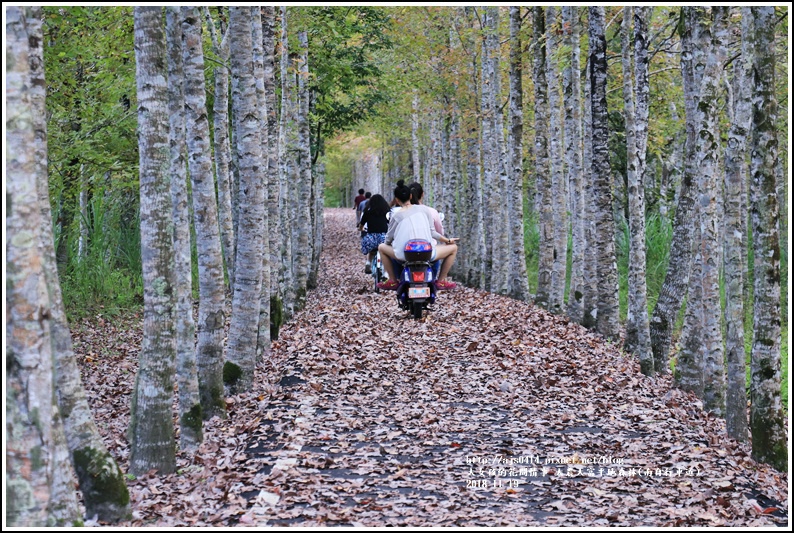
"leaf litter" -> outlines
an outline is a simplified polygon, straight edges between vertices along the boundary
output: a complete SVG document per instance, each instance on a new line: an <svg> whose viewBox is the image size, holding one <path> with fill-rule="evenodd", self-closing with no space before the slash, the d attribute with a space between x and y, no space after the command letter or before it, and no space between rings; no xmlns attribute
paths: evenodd
<svg viewBox="0 0 794 533"><path fill-rule="evenodd" d="M462 286L440 294L434 308L417 321L398 308L392 291L374 292L360 253L351 209L327 209L319 286L308 293L306 307L285 324L266 359L259 362L253 390L228 398L227 418L205 421L203 444L195 452L177 452L178 472L160 477L155 471L129 481L133 519L119 526L553 526L773 526L787 523L788 475L751 459L749 446L726 437L724 421L704 412L695 396L671 387L670 377L647 378L640 373L638 362L595 333L526 303ZM142 333L140 312L114 317L93 316L73 326L74 346L89 401L104 441L124 471L128 468L129 405Z"/></svg>

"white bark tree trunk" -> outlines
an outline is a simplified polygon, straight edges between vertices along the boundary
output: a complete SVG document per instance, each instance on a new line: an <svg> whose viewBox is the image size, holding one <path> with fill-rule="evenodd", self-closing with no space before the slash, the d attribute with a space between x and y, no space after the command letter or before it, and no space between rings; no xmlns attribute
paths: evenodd
<svg viewBox="0 0 794 533"><path fill-rule="evenodd" d="M551 183L550 196L552 215L552 226L553 252L551 276L551 286L549 294L549 310L556 314L562 314L564 306L564 294L566 282L568 232L567 219L567 200L563 160L563 123L562 115L563 109L559 63L557 57L560 45L558 36L559 20L559 9L555 6L548 6L546 13L546 65L548 85L549 135L548 139Z"/></svg>
<svg viewBox="0 0 794 533"><path fill-rule="evenodd" d="M309 126L308 53L308 36L306 31L300 31L298 35L300 61L298 75L298 96L297 117L298 139L297 165L298 169L297 195L297 203L291 207L297 210L296 222L297 226L297 235L296 248L294 254L297 260L296 269L296 310L302 309L305 305L310 265L312 256L311 199L311 160Z"/></svg>
<svg viewBox="0 0 794 533"><path fill-rule="evenodd" d="M6 178L6 230L9 238L6 242L6 305L7 313L6 336L6 482L4 494L5 519L9 526L29 529L44 526L76 525L79 518L72 471L62 421L54 393L53 344L51 337L50 301L47 290L46 258L42 253L43 225L50 226L50 219L43 220L39 197L41 182L46 180L46 159L43 166L37 157L47 137L40 138L44 123L44 86L39 8L8 7L6 11Z"/></svg>
<svg viewBox="0 0 794 533"><path fill-rule="evenodd" d="M264 8L252 8L251 14L253 58L253 72L256 88L256 100L258 112L258 128L260 140L260 161L261 167L260 176L263 198L263 218L260 230L262 234L261 260L262 266L258 327L256 345L257 360L270 352L270 302L271 294L270 221L269 215L270 203L270 181L269 156L270 146L268 116L268 101L266 85L266 73L265 66L266 58L264 33L267 22L264 18ZM272 46L272 32L268 44ZM274 72L270 69L270 76Z"/></svg>
<svg viewBox="0 0 794 533"><path fill-rule="evenodd" d="M606 44L603 6L589 7L589 49L591 69L591 92L593 151L594 197L596 216L596 240L599 244L598 249L598 293L597 331L608 338L617 339L619 332L619 314L617 270L615 246L615 226L612 208L612 176L609 162L608 143L608 114L606 96L606 77L607 73Z"/></svg>
<svg viewBox="0 0 794 533"><path fill-rule="evenodd" d="M726 397L726 426L728 435L739 441L748 441L748 428L746 378L746 358L744 336L744 275L746 259L747 211L747 197L746 186L748 173L747 154L747 138L752 119L752 103L751 96L753 51L752 46L753 16L750 7L743 7L741 27L742 40L741 55L734 64L733 84L728 84L729 93L728 108L731 120L731 124L725 149L724 204L724 216L725 234L723 260L725 295L724 319L725 323L727 374Z"/></svg>
<svg viewBox="0 0 794 533"><path fill-rule="evenodd" d="M588 58L586 65L584 100L584 106L582 126L583 130L583 172L585 196L583 209L585 220L584 234L587 245L585 253L584 278L583 316L582 325L591 329L595 328L597 321L598 299L598 260L597 255L598 247L593 244L597 242L595 195L593 165L592 106L590 105L591 99L591 66Z"/></svg>
<svg viewBox="0 0 794 533"><path fill-rule="evenodd" d="M263 23L264 75L267 115L268 142L267 161L268 186L267 207L267 216L269 229L270 299L270 324L260 321L260 331L264 327L271 328L269 333L259 331L262 342L258 342L259 351L264 351L263 343L277 338L282 316L282 304L279 281L281 265L281 239L282 229L279 208L280 197L279 172L279 124L275 88L275 8L271 6L263 6Z"/></svg>
<svg viewBox="0 0 794 533"><path fill-rule="evenodd" d="M195 324L193 316L191 250L187 187L184 94L184 79L181 20L179 8L174 6L166 8L167 53L168 57L169 135L170 152L171 196L173 223L174 277L176 345L177 380L179 397L180 445L183 450L195 450L202 441L202 422L195 348Z"/></svg>
<svg viewBox="0 0 794 533"><path fill-rule="evenodd" d="M645 142L647 135L647 45L644 14L639 7L635 15L631 6L625 6L623 14L622 39L623 93L624 97L625 117L630 238L628 289L628 308L624 348L638 357L643 374L650 375L654 374L653 356L651 352L647 305L644 180ZM634 36L636 69L632 69L632 18L635 23ZM636 94L637 106L635 110L635 91L633 79L636 70Z"/></svg>
<svg viewBox="0 0 794 533"><path fill-rule="evenodd" d="M552 302L552 278L554 258L554 231L551 192L552 183L549 171L549 116L548 87L546 75L546 28L544 8L536 5L533 9L533 37L534 61L533 70L535 117L535 178L537 202L539 242L538 259L538 278L535 303L550 311Z"/></svg>
<svg viewBox="0 0 794 533"><path fill-rule="evenodd" d="M215 416L225 417L226 413L223 389L223 346L225 319L224 306L225 302L222 255L215 186L213 179L205 91L203 50L201 36L201 21L197 8L181 7L184 52L186 128L189 170L193 203L193 213L198 257L199 297L197 355L199 386L202 415L205 420Z"/></svg>
<svg viewBox="0 0 794 533"><path fill-rule="evenodd" d="M162 7L135 7L135 23L136 77L137 83L140 173L140 217L144 294L143 336L138 368L132 400L130 427L130 473L139 476L154 468L162 475L173 473L176 466L172 407L176 343L174 327L174 260L172 244L172 214L169 169L170 152L168 136L168 109L166 45Z"/></svg>
<svg viewBox="0 0 794 533"><path fill-rule="evenodd" d="M567 179L571 210L572 254L571 273L567 309L568 316L575 322L582 323L584 310L584 273L586 242L585 237L585 228L586 220L584 206L585 200L584 193L582 161L582 133L579 26L577 6L562 7L563 27L566 46L570 48L570 65L566 66L563 73L565 117L565 156L567 172Z"/></svg>
<svg viewBox="0 0 794 533"><path fill-rule="evenodd" d="M232 196L231 155L231 148L229 138L229 53L228 30L221 36L216 35L214 25L209 14L209 8L204 7L208 25L211 31L213 48L214 53L224 64L214 68L213 132L213 138L219 226L224 260L230 289L233 287L235 272L235 226L232 213L233 207Z"/></svg>
<svg viewBox="0 0 794 533"><path fill-rule="evenodd" d="M41 8L28 7L26 13L30 46L29 57L31 82L30 93L34 119L36 178L39 205L41 212L41 245L42 261L50 302L52 348L55 355L56 394L66 436L66 443L79 484L88 517L97 516L99 520L111 523L129 517L129 494L123 473L105 446L89 407L72 347L72 341L66 317L56 264L47 172L47 131L45 102L46 84L44 76L42 18ZM68 484L62 488L69 493L65 498L53 491L52 498L65 512L72 504L77 505L73 497L74 485L70 470L69 475L65 477Z"/></svg>
<svg viewBox="0 0 794 533"><path fill-rule="evenodd" d="M754 261L754 304L753 337L751 361L751 411L752 455L756 460L768 463L780 471L787 469L787 431L781 402L780 313L780 254L778 228L779 224L779 209L777 201L776 170L778 155L778 141L776 128L777 104L775 93L775 8L769 7L751 7L754 16L753 109L751 164L751 203Z"/></svg>
<svg viewBox="0 0 794 533"><path fill-rule="evenodd" d="M251 389L256 361L256 346L259 327L259 310L261 291L264 208L263 184L260 176L265 170L262 157L262 142L260 136L261 116L259 111L253 61L252 24L261 27L258 8L242 7L230 7L229 41L230 45L233 114L239 167L239 207L240 211L237 236L236 272L226 359L224 366L224 382L233 394Z"/></svg>
<svg viewBox="0 0 794 533"><path fill-rule="evenodd" d="M509 295L514 298L525 301L529 299L529 294L524 243L523 142L523 129L522 46L520 37L521 21L520 6L510 6L510 86L509 119L509 148L510 170L509 189L506 195L512 207L508 216L510 239L509 247L510 259L509 279L510 287Z"/></svg>

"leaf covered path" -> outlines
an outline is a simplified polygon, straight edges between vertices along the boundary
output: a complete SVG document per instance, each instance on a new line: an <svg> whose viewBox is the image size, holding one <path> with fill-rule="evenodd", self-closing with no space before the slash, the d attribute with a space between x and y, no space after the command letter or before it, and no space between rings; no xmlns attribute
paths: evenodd
<svg viewBox="0 0 794 533"><path fill-rule="evenodd" d="M397 307L393 292L374 293L360 253L352 209L328 209L325 213L325 241L319 288L309 293L306 308L285 325L269 359L260 365L254 391L230 398L228 419L208 423L205 442L196 454L180 453L180 472L170 476L149 475L131 482L135 519L127 525L219 525L298 526L302 525L521 526L545 525L704 526L771 525L782 522L788 505L787 476L749 459L749 447L727 439L723 421L705 414L693 397L670 387L669 378L645 378L636 362L595 334L525 303L463 287L440 294L434 309L418 322ZM87 387L110 447L126 467L125 423L129 418L126 394L133 372L112 378L102 366L86 360L96 332L80 334L76 348L84 364ZM121 348L105 355L132 369L135 350Z"/></svg>

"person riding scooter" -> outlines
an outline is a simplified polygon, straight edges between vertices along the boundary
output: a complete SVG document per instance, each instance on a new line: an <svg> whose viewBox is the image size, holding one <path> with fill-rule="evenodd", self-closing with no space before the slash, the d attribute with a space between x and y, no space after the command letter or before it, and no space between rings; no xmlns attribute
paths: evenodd
<svg viewBox="0 0 794 533"><path fill-rule="evenodd" d="M399 285L391 259L405 262L404 248L407 241L421 239L434 243L431 260L444 260L436 284L437 289L452 289L457 285L445 279L454 262L457 252L456 238L448 238L435 230L432 214L426 206L411 204L411 191L401 179L394 190L395 200L401 208L398 212L394 213L389 221L388 230L384 243L379 245L378 249L382 256L391 258L383 263L390 279L377 287L386 290L396 290Z"/></svg>

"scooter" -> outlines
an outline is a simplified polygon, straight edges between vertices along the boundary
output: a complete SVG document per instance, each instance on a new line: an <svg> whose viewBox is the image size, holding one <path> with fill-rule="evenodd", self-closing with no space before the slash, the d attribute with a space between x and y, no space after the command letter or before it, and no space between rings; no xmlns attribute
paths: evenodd
<svg viewBox="0 0 794 533"><path fill-rule="evenodd" d="M400 308L411 312L412 316L416 319L422 318L423 310L435 302L436 296L435 280L436 276L432 260L432 244L425 240L410 240L405 246L404 251L406 260L402 267L402 270L396 269L400 273L398 277L400 283L397 289L396 294Z"/></svg>
<svg viewBox="0 0 794 533"><path fill-rule="evenodd" d="M380 252L377 250L371 261L370 265L371 274L373 278L374 282L374 291L379 294L380 291L380 287L379 289L378 284L385 280L386 274L383 265Z"/></svg>

